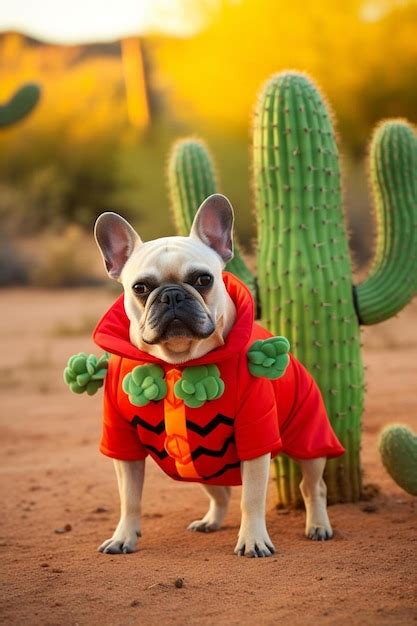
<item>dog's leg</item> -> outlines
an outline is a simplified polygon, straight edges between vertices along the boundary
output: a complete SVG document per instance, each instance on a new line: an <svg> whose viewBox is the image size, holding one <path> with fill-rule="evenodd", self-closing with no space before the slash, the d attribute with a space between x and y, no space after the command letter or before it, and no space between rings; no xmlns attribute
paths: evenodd
<svg viewBox="0 0 417 626"><path fill-rule="evenodd" d="M209 508L206 514L202 519L193 521L188 527L188 530L202 532L211 532L220 529L227 513L231 492L231 488L227 486L202 485L210 500Z"/></svg>
<svg viewBox="0 0 417 626"><path fill-rule="evenodd" d="M308 460L298 460L302 470L303 477L300 485L300 489L304 500L306 511L306 526L305 533L308 538L317 541L331 539L333 534L327 511L327 488L323 478L323 473L326 463L325 457Z"/></svg>
<svg viewBox="0 0 417 626"><path fill-rule="evenodd" d="M276 551L267 531L265 519L265 511L267 490L271 456L269 453L255 459L242 462L242 474L241 523L235 553L240 556L255 557L265 557L270 556Z"/></svg>
<svg viewBox="0 0 417 626"><path fill-rule="evenodd" d="M117 477L120 498L121 514L119 523L112 537L102 543L98 550L102 552L110 554L129 553L134 552L138 537L142 536L140 531L141 499L144 479L145 461L130 461L114 460Z"/></svg>

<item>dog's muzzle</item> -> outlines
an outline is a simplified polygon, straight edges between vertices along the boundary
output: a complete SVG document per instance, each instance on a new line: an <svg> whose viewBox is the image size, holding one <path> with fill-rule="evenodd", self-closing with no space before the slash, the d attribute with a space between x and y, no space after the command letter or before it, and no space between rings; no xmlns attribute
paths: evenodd
<svg viewBox="0 0 417 626"><path fill-rule="evenodd" d="M150 344L156 344L174 337L206 338L214 332L215 328L213 321L201 302L184 287L176 284L169 284L159 288L150 305L143 335L143 342Z"/></svg>

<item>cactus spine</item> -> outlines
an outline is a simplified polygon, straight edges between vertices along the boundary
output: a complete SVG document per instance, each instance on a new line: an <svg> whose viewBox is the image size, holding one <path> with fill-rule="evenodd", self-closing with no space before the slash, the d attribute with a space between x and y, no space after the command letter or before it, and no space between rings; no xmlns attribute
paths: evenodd
<svg viewBox="0 0 417 626"><path fill-rule="evenodd" d="M168 179L172 208L178 234L186 236L189 232L196 212L201 203L210 195L217 192L217 185L215 172L212 159L208 150L204 143L199 140L180 140L174 146L169 159L168 170ZM237 244L235 242L234 257L225 268L240 278L249 288L256 300L256 289L255 278L247 267L242 257Z"/></svg>
<svg viewBox="0 0 417 626"><path fill-rule="evenodd" d="M417 141L410 125L401 121L386 122L377 129L371 145L371 175L375 195L378 230L377 251L371 275L360 285L352 287L352 272L343 215L338 151L329 111L314 83L302 73L288 72L273 76L261 92L255 115L253 148L255 200L258 224L258 307L261 311L262 320L272 333L288 337L293 352L312 373L320 386L333 427L346 450L345 456L328 462L326 472L329 502L357 501L361 494L360 443L364 387L359 324L377 323L395 314L413 297L417 288L416 255L417 243ZM275 461L279 506L296 505L301 502L299 490L300 474L296 463L281 454ZM175 180L171 177L172 197L181 205L175 210L179 214L189 209L174 188ZM181 184L188 189L191 181L182 175Z"/></svg>
<svg viewBox="0 0 417 626"><path fill-rule="evenodd" d="M0 128L6 127L18 122L29 114L37 104L40 96L40 88L35 84L26 84L18 89L9 101L9 102L0 106Z"/></svg>

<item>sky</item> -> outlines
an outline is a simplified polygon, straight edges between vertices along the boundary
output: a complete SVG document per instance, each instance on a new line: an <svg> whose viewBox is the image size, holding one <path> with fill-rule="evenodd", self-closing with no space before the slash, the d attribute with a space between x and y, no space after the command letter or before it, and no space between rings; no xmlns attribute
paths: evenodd
<svg viewBox="0 0 417 626"><path fill-rule="evenodd" d="M155 31L181 35L191 34L196 28L197 17L195 0L2 0L0 11L0 31L9 30L16 30L38 38L60 43L81 43L85 42L117 39L123 36Z"/></svg>

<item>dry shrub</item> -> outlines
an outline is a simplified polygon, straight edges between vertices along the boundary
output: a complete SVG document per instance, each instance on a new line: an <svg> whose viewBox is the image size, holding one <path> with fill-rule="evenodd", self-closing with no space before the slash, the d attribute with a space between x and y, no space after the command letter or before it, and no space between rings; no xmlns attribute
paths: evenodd
<svg viewBox="0 0 417 626"><path fill-rule="evenodd" d="M87 236L81 228L75 225L70 225L60 234L51 234L46 236L42 246L41 255L31 273L30 282L35 286L52 288L59 287L70 287L94 285L101 282L97 276L97 260L98 254L90 236Z"/></svg>

